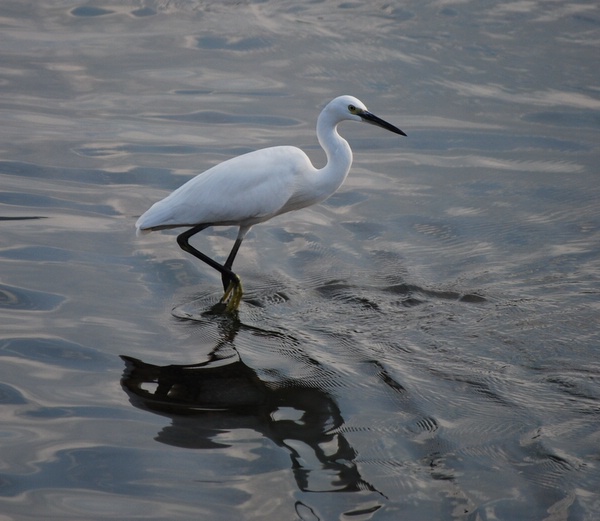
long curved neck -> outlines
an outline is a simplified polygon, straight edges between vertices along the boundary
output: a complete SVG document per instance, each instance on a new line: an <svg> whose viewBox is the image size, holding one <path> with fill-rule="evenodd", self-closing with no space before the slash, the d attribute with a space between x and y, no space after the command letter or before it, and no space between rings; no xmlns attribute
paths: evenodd
<svg viewBox="0 0 600 521"><path fill-rule="evenodd" d="M318 116L317 127L317 134L318 140L327 155L327 164L316 172L316 183L325 198L333 194L342 184L348 175L352 162L353 157L351 149L347 141L338 134L337 129L338 121L335 121L329 111L325 110Z"/></svg>

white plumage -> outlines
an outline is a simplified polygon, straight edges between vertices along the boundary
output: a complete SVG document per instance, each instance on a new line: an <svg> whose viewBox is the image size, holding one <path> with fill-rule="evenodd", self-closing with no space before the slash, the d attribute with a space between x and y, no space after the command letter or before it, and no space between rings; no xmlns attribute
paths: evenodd
<svg viewBox="0 0 600 521"><path fill-rule="evenodd" d="M209 169L190 180L145 212L136 222L137 233L142 234L157 230L179 227L193 227L178 237L178 242L182 248L221 272L225 291L223 303L232 295L228 303L228 309L237 309L242 293L240 278L230 269L244 237L251 226L268 220L277 215L316 204L331 196L343 183L350 169L352 161L352 153L349 144L337 133L337 125L344 120L362 121L376 125L401 135L406 135L401 130L373 115L360 100L351 96L339 96L329 103L320 114L317 123L317 137L327 156L327 166L316 170L303 150L290 146L280 146L262 149L232 158ZM193 248L187 240L207 226L234 225L239 227L239 233L231 253L226 262L222 265Z"/></svg>
<svg viewBox="0 0 600 521"><path fill-rule="evenodd" d="M136 224L139 232L146 233L157 227L167 227L193 226L200 223L210 223L215 226L220 225L253 225L295 208L288 206L295 203L300 208L313 203L305 200L312 195L308 189L302 173L314 168L305 153L294 147L281 146L254 151L231 159L217 165L190 180L162 200L156 203L140 217ZM301 204L304 200L309 204Z"/></svg>

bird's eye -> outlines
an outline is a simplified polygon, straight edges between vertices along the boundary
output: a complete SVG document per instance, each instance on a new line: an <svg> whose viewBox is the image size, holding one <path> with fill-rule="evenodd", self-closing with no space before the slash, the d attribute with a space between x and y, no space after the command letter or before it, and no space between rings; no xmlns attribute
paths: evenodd
<svg viewBox="0 0 600 521"><path fill-rule="evenodd" d="M348 106L348 110L352 113L356 113L357 110L355 106L351 104L351 105Z"/></svg>

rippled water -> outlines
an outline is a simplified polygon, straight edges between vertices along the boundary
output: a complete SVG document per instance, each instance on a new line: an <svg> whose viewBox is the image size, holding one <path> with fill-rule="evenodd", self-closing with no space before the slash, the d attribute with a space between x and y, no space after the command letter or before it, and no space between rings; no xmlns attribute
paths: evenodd
<svg viewBox="0 0 600 521"><path fill-rule="evenodd" d="M14 2L0 5L0 139L0 376L1 428L0 513L1 519L121 519L594 520L600 515L600 364L598 360L600 217L600 88L597 71L600 13L593 2L211 2ZM345 186L326 203L258 225L247 237L235 265L247 290L237 318L210 312L220 296L220 277L178 249L173 231L135 238L134 221L147 207L199 171L234 155L272 144L301 145L319 165L325 160L313 134L318 111L329 99L344 92L360 97L374 112L407 132L407 139L365 125L344 124L340 130L353 146L356 160ZM230 250L235 229L206 230L193 241L221 260Z"/></svg>

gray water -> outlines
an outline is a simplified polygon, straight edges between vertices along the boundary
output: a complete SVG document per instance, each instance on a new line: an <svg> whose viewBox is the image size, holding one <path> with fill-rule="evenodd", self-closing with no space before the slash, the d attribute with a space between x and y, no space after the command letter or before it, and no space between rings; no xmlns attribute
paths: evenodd
<svg viewBox="0 0 600 521"><path fill-rule="evenodd" d="M600 10L593 1L296 2L271 0L251 2L92 2L12 0L0 3L0 403L0 520L264 520L596 520L600 515L600 364L599 360L600 196ZM319 111L332 97L347 93L360 97L374 113L405 130L406 139L370 126L346 123L339 128L354 148L355 162L346 184L328 202L257 225L246 239L235 263L246 293L237 317L210 312L222 293L219 275L176 247L176 230L135 238L135 218L190 177L227 158L268 145L300 145L319 166L325 161L313 131ZM195 237L196 247L222 260L230 249L237 230L217 227Z"/></svg>

